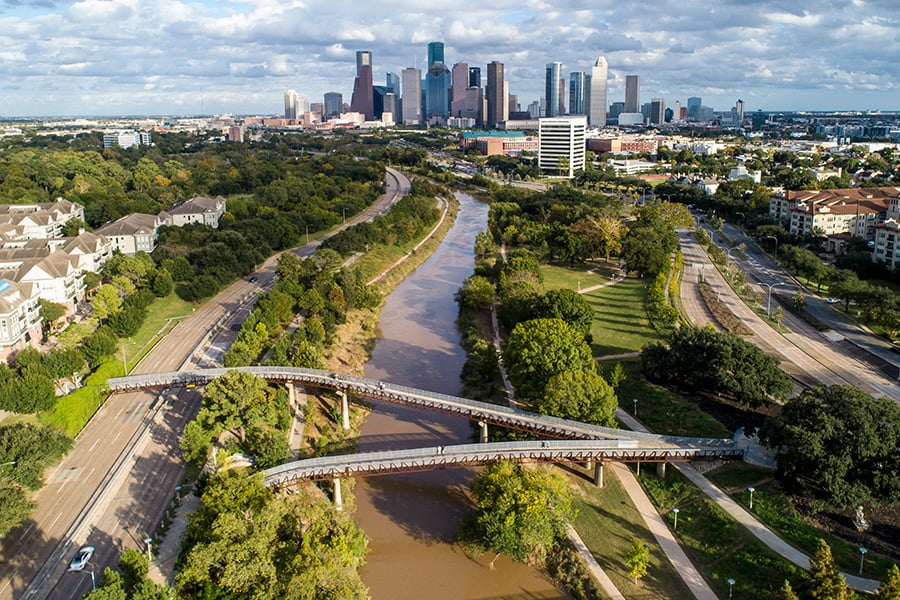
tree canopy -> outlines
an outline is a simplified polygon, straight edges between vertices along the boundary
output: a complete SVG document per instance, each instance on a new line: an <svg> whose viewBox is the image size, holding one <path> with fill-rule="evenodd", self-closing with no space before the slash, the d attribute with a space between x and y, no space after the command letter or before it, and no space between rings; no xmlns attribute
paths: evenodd
<svg viewBox="0 0 900 600"><path fill-rule="evenodd" d="M769 420L761 433L767 445L777 451L777 478L787 486L841 508L853 507L862 502L881 502L893 505L900 503L900 408L890 399L876 399L852 386L836 385L810 387L785 405L782 414Z"/></svg>
<svg viewBox="0 0 900 600"><path fill-rule="evenodd" d="M491 550L499 554L506 554L521 562L531 558L542 559L556 543L556 539L565 534L566 526L575 515L570 489L564 477L547 467L530 468L507 461L501 461L488 466L475 477L470 485L476 506L475 510L464 518L460 528L459 538L470 548L478 552Z"/></svg>

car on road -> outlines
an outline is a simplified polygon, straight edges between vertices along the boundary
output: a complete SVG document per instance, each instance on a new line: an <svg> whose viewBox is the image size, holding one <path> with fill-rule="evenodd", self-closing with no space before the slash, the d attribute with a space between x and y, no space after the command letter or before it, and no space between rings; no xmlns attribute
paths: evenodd
<svg viewBox="0 0 900 600"><path fill-rule="evenodd" d="M251 283L255 283L257 280L258 279L257 276L252 276L247 280Z"/></svg>
<svg viewBox="0 0 900 600"><path fill-rule="evenodd" d="M93 556L95 549L93 546L84 546L79 550L77 555L72 560L67 570L71 572L76 571L82 571Z"/></svg>
<svg viewBox="0 0 900 600"><path fill-rule="evenodd" d="M833 297L828 297L825 301L829 304L836 304L840 302L840 299L838 298Z"/></svg>

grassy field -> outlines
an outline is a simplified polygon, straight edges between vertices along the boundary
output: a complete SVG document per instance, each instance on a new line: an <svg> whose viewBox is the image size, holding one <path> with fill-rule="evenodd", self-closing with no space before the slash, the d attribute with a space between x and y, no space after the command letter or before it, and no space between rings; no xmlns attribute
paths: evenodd
<svg viewBox="0 0 900 600"><path fill-rule="evenodd" d="M586 298L596 311L596 317L591 329L593 340L592 350L595 357L639 351L649 342L658 340L659 336L651 325L645 309L646 282L640 279L628 277L618 284L599 289L585 294Z"/></svg>
<svg viewBox="0 0 900 600"><path fill-rule="evenodd" d="M147 316L142 326L134 336L122 342L129 369L133 367L152 347L162 337L176 324L179 319L189 316L198 304L186 302L173 293L164 298L157 298L149 308Z"/></svg>
<svg viewBox="0 0 900 600"><path fill-rule="evenodd" d="M609 470L604 487L600 489L583 476L568 473L574 490L578 512L574 525L595 558L626 598L671 599L692 598L691 594L666 558L616 477ZM637 584L627 576L628 568L624 562L624 556L636 536L650 547L651 563L647 577Z"/></svg>
<svg viewBox="0 0 900 600"><path fill-rule="evenodd" d="M546 290L557 289L567 289L578 290L608 282L619 267L615 264L602 261L576 265L571 268L567 266L555 264L541 265L541 272L544 278L544 286Z"/></svg>
<svg viewBox="0 0 900 600"><path fill-rule="evenodd" d="M630 413L634 413L635 407L633 399L638 399L637 408L637 417L652 431L663 434L705 437L730 438L731 434L725 427L690 401L662 387L647 382L640 374L640 359L627 359L620 361L625 370L626 378L618 390L619 405ZM604 374L608 374L614 363L601 363Z"/></svg>
<svg viewBox="0 0 900 600"><path fill-rule="evenodd" d="M728 597L729 590L728 579L734 579L734 598L764 600L787 579L795 585L805 577L804 572L772 552L679 474L671 470L666 480L658 479L652 469L644 469L640 477L642 483L671 526L675 526L672 507L679 507L676 537L694 563L721 597Z"/></svg>

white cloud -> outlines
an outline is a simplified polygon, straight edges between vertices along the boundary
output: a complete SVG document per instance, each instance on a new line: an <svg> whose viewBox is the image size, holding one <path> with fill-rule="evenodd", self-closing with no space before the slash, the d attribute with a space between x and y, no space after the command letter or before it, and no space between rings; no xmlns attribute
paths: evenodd
<svg viewBox="0 0 900 600"><path fill-rule="evenodd" d="M524 105L542 95L545 63L560 60L568 71L587 70L601 53L610 63L610 102L622 97L624 74L641 74L643 99L665 94L669 103L705 93L704 103L723 108L742 96L750 109L898 107L896 91L900 85L900 29L895 0L763 0L751 6L731 0L648 0L638 9L619 0L494 0L460 0L424 10L422 0L334 0L326 2L267 0L82 0L70 3L0 1L0 81L4 81L3 114L57 114L119 112L166 112L166 106L192 107L199 89L205 90L205 109L223 112L280 112L282 91L291 86L315 102L326 91L341 91L349 102L357 48L373 51L376 83L383 81L384 73L423 63L427 41L445 41L447 63L464 62L483 66L494 59L504 63L511 90Z"/></svg>

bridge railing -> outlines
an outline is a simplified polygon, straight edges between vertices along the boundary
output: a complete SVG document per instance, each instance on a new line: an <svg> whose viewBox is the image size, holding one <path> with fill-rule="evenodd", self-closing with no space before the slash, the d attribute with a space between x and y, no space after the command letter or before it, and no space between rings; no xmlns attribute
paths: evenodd
<svg viewBox="0 0 900 600"><path fill-rule="evenodd" d="M271 381L290 382L340 390L354 394L374 397L462 415L475 420L483 420L510 426L542 431L548 434L585 438L630 439L662 442L675 446L700 446L729 448L734 446L733 439L699 438L680 436L668 436L604 427L477 401L455 396L359 377L320 370L291 367L253 367L236 367ZM107 386L112 391L124 391L143 387L201 385L233 369L219 368L140 375L108 379Z"/></svg>

